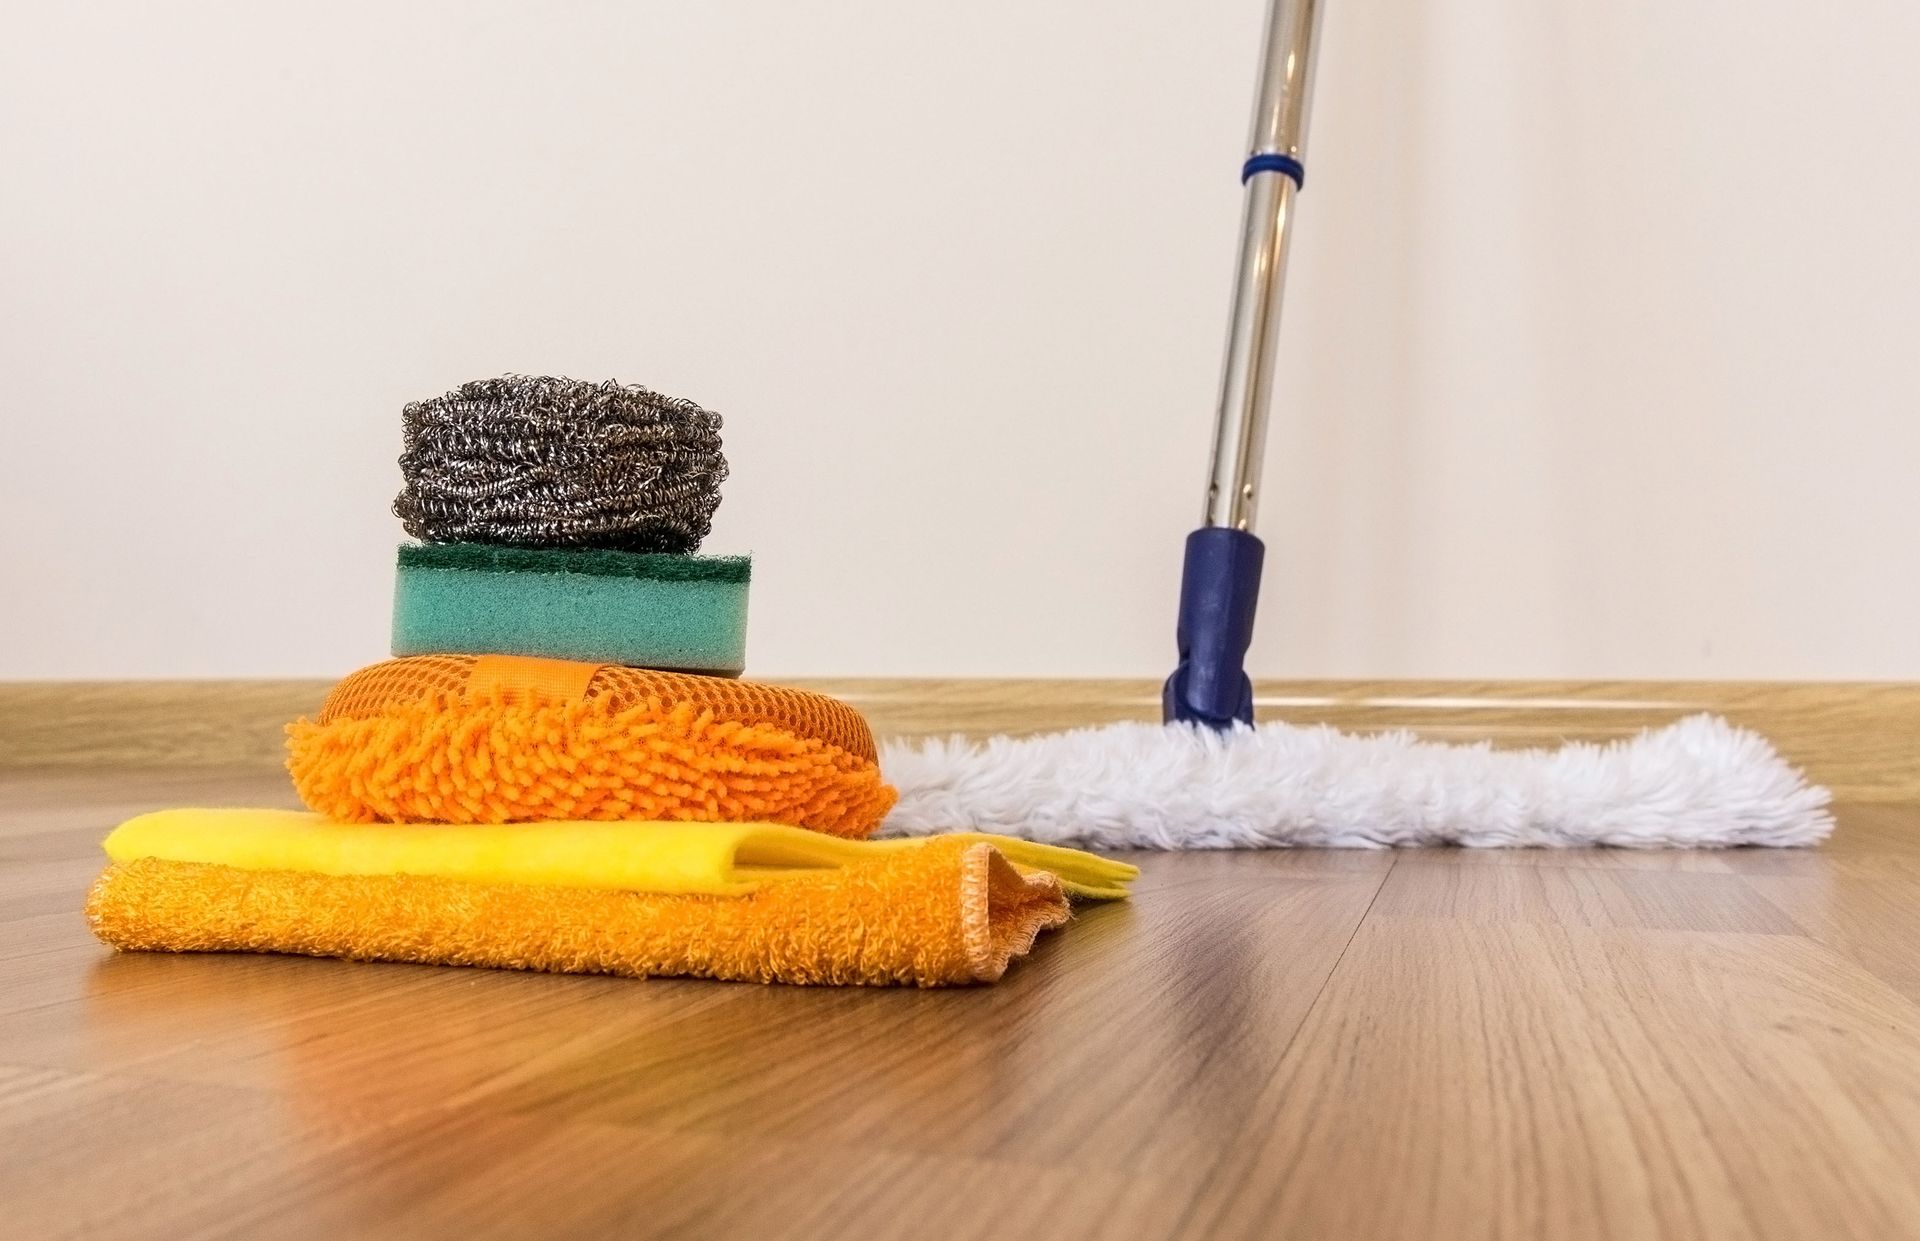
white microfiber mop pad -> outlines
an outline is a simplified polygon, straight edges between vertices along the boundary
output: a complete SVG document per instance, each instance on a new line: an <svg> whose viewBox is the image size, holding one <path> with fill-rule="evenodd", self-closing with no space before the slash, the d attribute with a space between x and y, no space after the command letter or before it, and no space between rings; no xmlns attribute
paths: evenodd
<svg viewBox="0 0 1920 1241"><path fill-rule="evenodd" d="M1685 848L1812 845L1832 832L1828 790L1810 784L1759 735L1710 715L1696 715L1618 742L1520 750L1419 741L1409 732L1349 736L1330 728L1267 723L1222 734L1194 726L1127 723L1031 737L894 742L882 752L881 769L902 795L881 834L916 836L966 828L1079 847L1175 849L1404 846Z"/></svg>

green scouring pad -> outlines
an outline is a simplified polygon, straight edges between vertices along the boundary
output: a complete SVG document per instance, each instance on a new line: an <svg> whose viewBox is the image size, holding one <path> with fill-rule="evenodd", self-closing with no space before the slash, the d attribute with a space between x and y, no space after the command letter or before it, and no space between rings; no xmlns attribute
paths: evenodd
<svg viewBox="0 0 1920 1241"><path fill-rule="evenodd" d="M750 558L596 550L551 550L465 543L401 545L394 600L393 655L448 653L510 654L738 676L744 667Z"/></svg>

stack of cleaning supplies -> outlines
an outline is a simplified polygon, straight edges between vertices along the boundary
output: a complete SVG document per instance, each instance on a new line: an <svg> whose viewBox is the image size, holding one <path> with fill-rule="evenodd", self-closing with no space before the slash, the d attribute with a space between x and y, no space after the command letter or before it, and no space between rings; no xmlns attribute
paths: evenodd
<svg viewBox="0 0 1920 1241"><path fill-rule="evenodd" d="M313 717L289 724L289 772L310 812L180 809L126 822L105 843L111 863L92 891L87 912L99 937L127 950L254 951L642 976L687 975L768 982L943 985L996 980L1042 930L1065 922L1070 898L1121 898L1135 868L1073 850L972 833L921 840L868 840L897 798L881 776L868 723L846 703L802 690L743 682L748 558L698 555L727 473L716 414L637 386L506 376L407 406L398 515L420 543L399 551L392 659L345 677Z"/></svg>

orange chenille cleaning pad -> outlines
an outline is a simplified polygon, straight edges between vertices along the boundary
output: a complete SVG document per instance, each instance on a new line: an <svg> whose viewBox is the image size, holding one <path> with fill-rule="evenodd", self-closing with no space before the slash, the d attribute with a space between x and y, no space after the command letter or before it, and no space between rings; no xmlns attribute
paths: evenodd
<svg viewBox="0 0 1920 1241"><path fill-rule="evenodd" d="M288 725L289 769L301 798L311 809L341 822L505 823L544 820L758 821L794 825L852 839L871 835L897 796L880 777L871 730L856 710L834 699L805 691L720 678L578 662L497 655L429 655L391 660L365 668L339 682L314 718Z"/></svg>

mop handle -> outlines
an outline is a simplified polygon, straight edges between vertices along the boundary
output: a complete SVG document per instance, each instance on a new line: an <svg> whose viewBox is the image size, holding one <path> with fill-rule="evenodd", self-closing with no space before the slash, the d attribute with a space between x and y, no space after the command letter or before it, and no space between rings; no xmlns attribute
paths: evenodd
<svg viewBox="0 0 1920 1241"><path fill-rule="evenodd" d="M1162 689L1165 720L1225 729L1254 721L1254 693L1244 662L1252 641L1265 546L1252 531L1257 504L1292 205L1304 177L1304 139L1320 0L1273 0L1267 26L1260 88L1242 180L1245 186L1243 226L1203 524L1186 538L1176 640L1180 661Z"/></svg>
<svg viewBox="0 0 1920 1241"><path fill-rule="evenodd" d="M1203 526L1253 531L1272 384L1272 362L1278 330L1293 201L1304 179L1304 148L1320 0L1273 0L1268 18L1260 87L1242 179L1245 185L1243 227L1215 429Z"/></svg>

